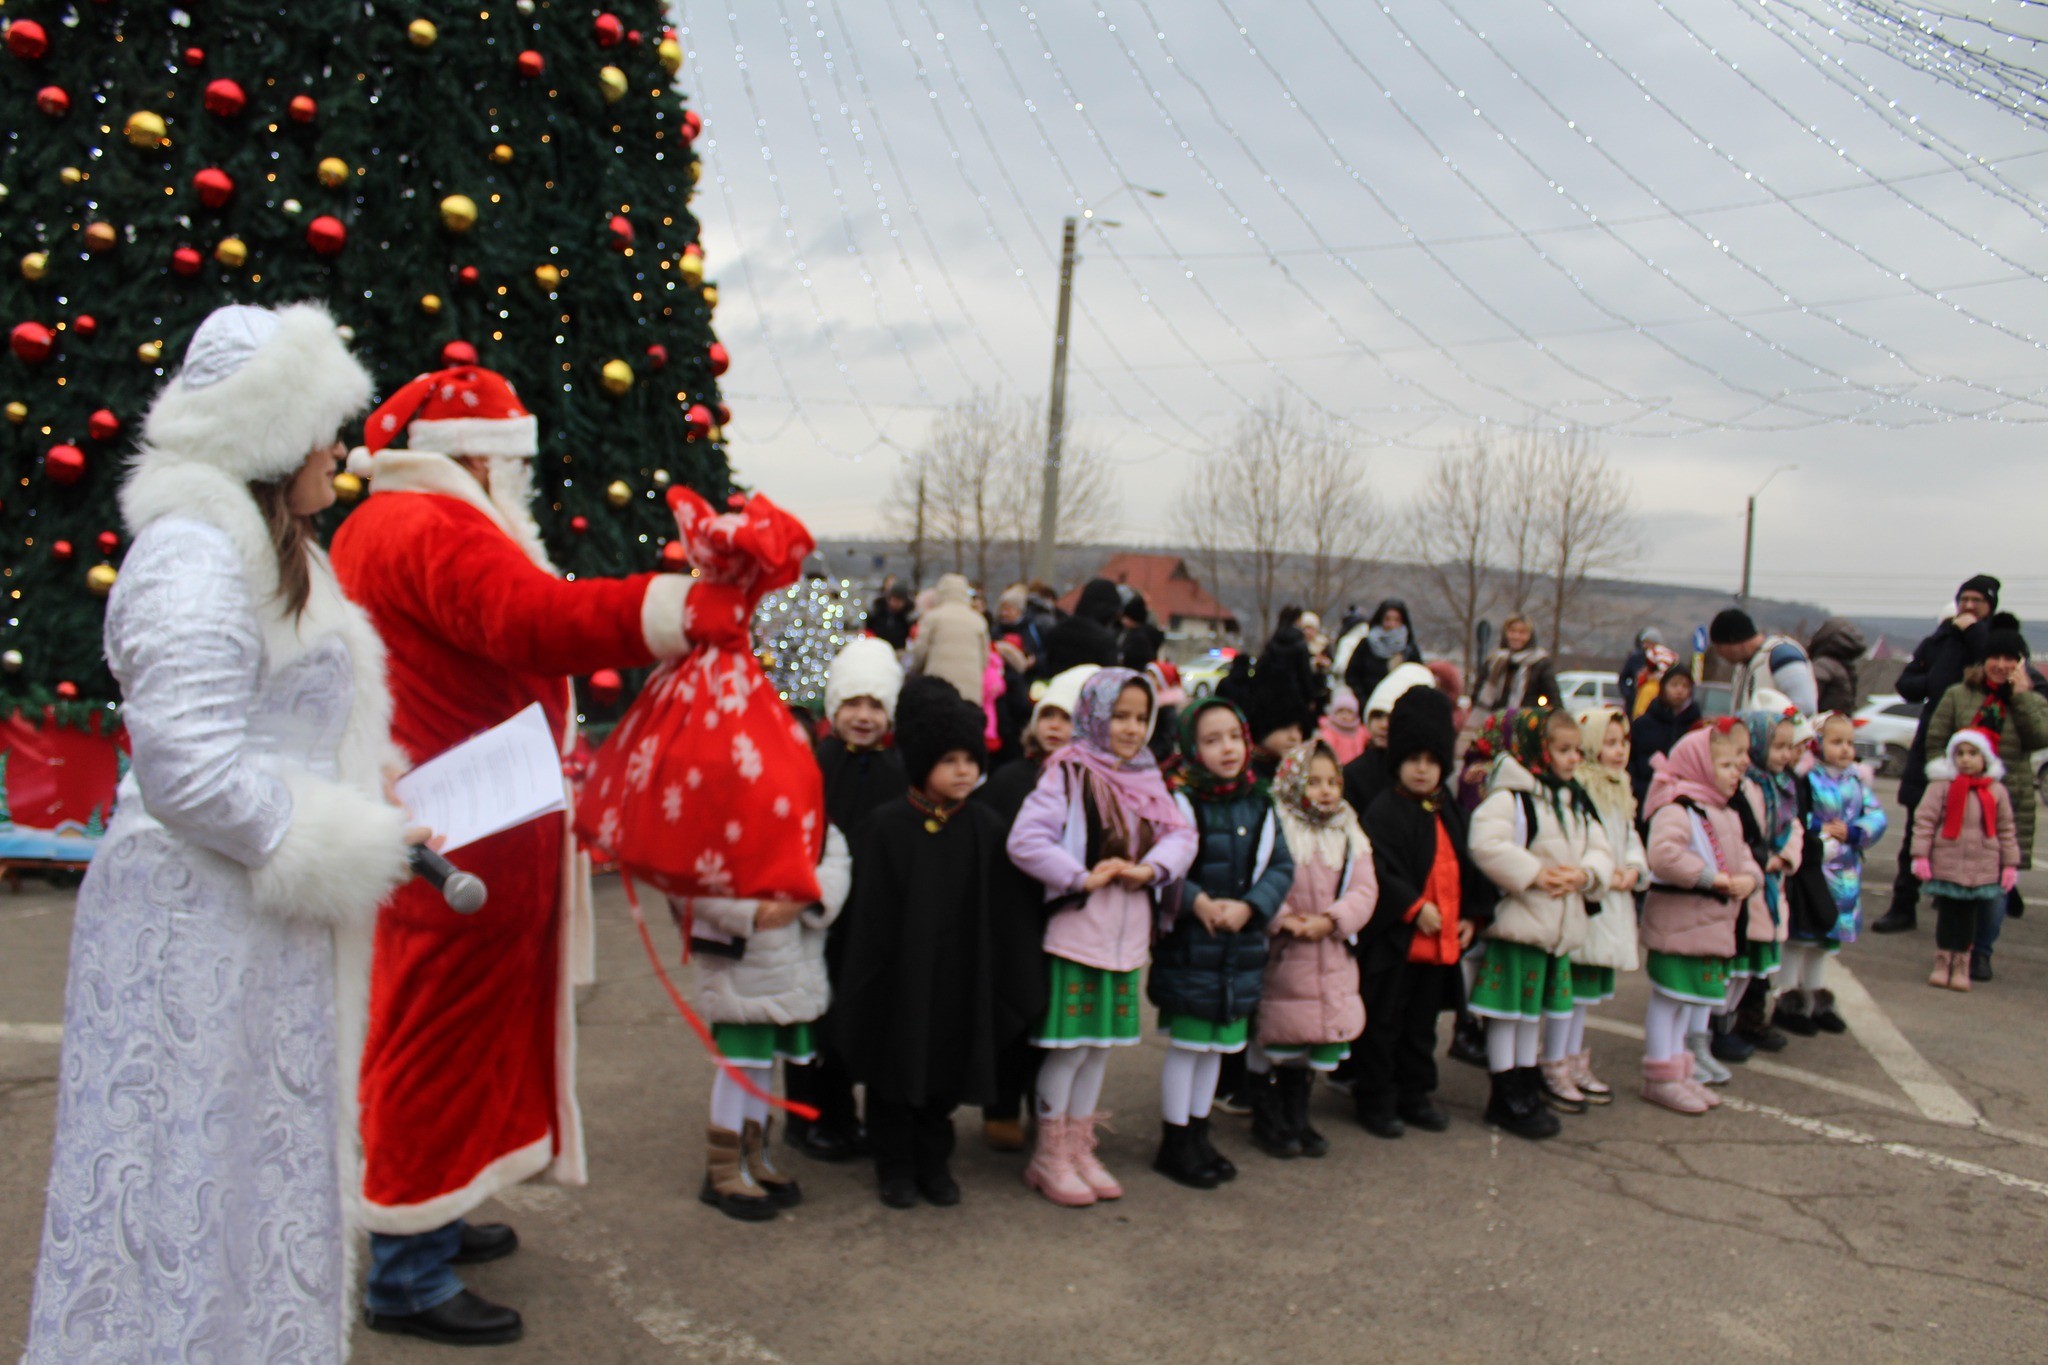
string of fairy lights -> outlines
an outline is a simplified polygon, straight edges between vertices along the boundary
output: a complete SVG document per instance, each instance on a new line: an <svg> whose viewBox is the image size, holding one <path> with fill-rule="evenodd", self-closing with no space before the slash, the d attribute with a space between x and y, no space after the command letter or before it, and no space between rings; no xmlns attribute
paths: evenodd
<svg viewBox="0 0 2048 1365"><path fill-rule="evenodd" d="M1212 446L1237 414L1280 394L1370 445L1436 446L1448 424L1563 422L1633 437L2048 420L2048 390L2031 379L2047 342L2029 324L2043 274L2033 236L1985 226L1992 206L2048 224L2028 136L2048 124L2033 6L2002 18L1887 0L1739 0L1614 12L1562 1L1483 19L1466 0L1352 10L1307 0L1284 15L1231 0L1197 10L1138 0L1043 10L1027 2L778 0L770 7L679 6L704 151L740 256L724 267L752 317L721 316L722 331L759 327L787 419L841 455L913 441L914 418L985 387L1032 393L1051 330L1060 218L1171 174L1168 199L1130 193L1114 204L1129 228L1087 234L1092 270L1074 299L1084 409L1146 451ZM1676 26L1684 57L1749 92L1732 110L1680 104L1683 71L1647 70L1612 39L1650 23ZM1602 99L1543 60L1560 40L1633 100ZM1674 193L1652 135L1716 174L1707 193ZM791 292L802 292L816 335L794 350L767 337ZM1865 190L1928 231L1880 236L1857 222ZM1778 125L1784 146L1726 126L1730 115ZM1533 308L1520 283L1535 277L1571 308ZM1219 84L1218 37L1236 48L1238 76ZM1314 28L1319 66L1300 56L1303 24ZM1467 211L1448 231L1445 194ZM1872 59L1896 64L1881 81L1863 68Z"/></svg>

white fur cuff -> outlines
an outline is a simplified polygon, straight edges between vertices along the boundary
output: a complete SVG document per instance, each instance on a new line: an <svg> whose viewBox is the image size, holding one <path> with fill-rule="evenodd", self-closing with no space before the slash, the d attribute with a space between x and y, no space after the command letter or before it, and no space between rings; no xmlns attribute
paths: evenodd
<svg viewBox="0 0 2048 1365"><path fill-rule="evenodd" d="M658 660L674 657L685 652L689 644L685 629L685 604L693 582L688 576L679 574L659 574L649 582L642 602L641 621L644 641Z"/></svg>
<svg viewBox="0 0 2048 1365"><path fill-rule="evenodd" d="M295 770L284 777L293 802L292 820L283 839L269 861L250 872L256 908L280 918L336 925L371 922L380 903L407 876L407 850L404 845L405 813L350 787Z"/></svg>

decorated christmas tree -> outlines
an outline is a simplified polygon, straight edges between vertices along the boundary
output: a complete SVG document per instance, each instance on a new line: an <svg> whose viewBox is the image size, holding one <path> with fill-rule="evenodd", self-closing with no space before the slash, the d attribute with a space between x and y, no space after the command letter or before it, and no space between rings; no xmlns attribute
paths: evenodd
<svg viewBox="0 0 2048 1365"><path fill-rule="evenodd" d="M727 487L716 379L727 361L710 328L714 302L687 202L699 168L691 147L701 123L670 83L682 53L653 0L600 8L533 1L405 8L375 0L213 0L189 4L29 0L7 4L0 98L1 321L11 336L0 370L6 486L0 489L0 706L80 721L115 698L100 656L100 615L125 547L115 496L144 411L201 318L221 303L323 299L349 329L384 394L421 371L474 360L508 375L541 424L536 513L558 566L575 574L655 567L675 530L661 493L675 479L719 497ZM344 504L363 493L354 476L340 476Z"/></svg>

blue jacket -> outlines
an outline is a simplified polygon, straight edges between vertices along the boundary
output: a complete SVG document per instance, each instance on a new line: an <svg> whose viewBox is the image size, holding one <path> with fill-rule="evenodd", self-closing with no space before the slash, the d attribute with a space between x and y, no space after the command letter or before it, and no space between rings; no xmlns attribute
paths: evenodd
<svg viewBox="0 0 2048 1365"><path fill-rule="evenodd" d="M1160 1010L1223 1024L1248 1016L1258 1005L1269 948L1269 922L1282 906L1293 882L1294 866L1274 810L1263 793L1249 792L1228 800L1204 803L1181 802L1195 826L1200 845L1193 867L1167 900L1179 908L1154 952L1148 987L1148 996ZM1236 933L1209 933L1192 911L1197 892L1216 898L1243 900L1253 908L1252 918Z"/></svg>

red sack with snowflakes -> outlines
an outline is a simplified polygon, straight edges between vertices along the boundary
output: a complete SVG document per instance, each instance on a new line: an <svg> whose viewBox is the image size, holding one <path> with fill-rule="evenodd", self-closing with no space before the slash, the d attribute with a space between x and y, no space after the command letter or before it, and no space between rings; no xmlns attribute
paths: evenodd
<svg viewBox="0 0 2048 1365"><path fill-rule="evenodd" d="M822 779L807 740L754 657L749 625L760 598L795 581L816 543L802 523L764 497L733 498L724 513L690 490L676 486L667 494L685 551L699 578L686 602L689 651L659 667L595 757L577 814L578 835L616 860L625 872L673 896L818 901L816 869L826 835Z"/></svg>

